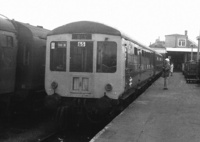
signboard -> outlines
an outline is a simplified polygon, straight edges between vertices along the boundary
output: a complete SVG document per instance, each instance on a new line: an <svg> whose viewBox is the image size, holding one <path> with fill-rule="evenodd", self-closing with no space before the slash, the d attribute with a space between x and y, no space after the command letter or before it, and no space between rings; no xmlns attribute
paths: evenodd
<svg viewBox="0 0 200 142"><path fill-rule="evenodd" d="M72 39L92 39L92 35L90 34L72 34Z"/></svg>

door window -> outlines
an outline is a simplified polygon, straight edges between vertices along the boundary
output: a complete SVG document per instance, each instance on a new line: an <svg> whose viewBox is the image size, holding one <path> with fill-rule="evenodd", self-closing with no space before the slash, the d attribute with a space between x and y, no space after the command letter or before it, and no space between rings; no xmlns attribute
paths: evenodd
<svg viewBox="0 0 200 142"><path fill-rule="evenodd" d="M50 47L50 70L53 71L66 71L66 52L67 42L65 41L57 41L55 42L51 42Z"/></svg>

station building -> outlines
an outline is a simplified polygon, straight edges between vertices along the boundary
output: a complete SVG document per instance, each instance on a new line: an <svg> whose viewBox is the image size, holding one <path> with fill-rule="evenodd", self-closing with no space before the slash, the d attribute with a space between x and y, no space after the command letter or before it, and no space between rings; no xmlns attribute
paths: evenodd
<svg viewBox="0 0 200 142"><path fill-rule="evenodd" d="M178 34L165 35L165 41L160 41L160 39L158 39L154 42L156 43L150 44L150 46L149 47L164 55L170 59L170 62L174 64L174 71L182 71L184 67L184 62L190 61L192 60L196 61L197 59L197 44L188 38L188 35L186 30L184 35Z"/></svg>

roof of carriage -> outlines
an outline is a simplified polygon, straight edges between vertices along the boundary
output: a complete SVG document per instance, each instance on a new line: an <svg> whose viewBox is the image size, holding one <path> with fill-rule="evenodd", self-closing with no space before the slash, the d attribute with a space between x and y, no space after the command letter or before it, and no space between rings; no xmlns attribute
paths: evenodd
<svg viewBox="0 0 200 142"><path fill-rule="evenodd" d="M46 29L41 26L34 26L27 23L23 23L18 21L13 21L17 23L15 24L18 24L18 29L20 25L21 27L26 28L30 31L30 33L26 33L26 34L30 34L31 32L32 36L37 37L44 39L46 39L47 33L50 31ZM25 31L23 31L24 33L25 35Z"/></svg>
<svg viewBox="0 0 200 142"><path fill-rule="evenodd" d="M112 35L121 36L121 32L118 30L109 26L96 22L86 21L78 21L80 22L75 22L64 25L57 28L56 28L49 33L48 35L67 34L65 33L92 33L105 34Z"/></svg>
<svg viewBox="0 0 200 142"><path fill-rule="evenodd" d="M11 32L16 32L14 25L7 19L1 18L0 19L0 30Z"/></svg>
<svg viewBox="0 0 200 142"><path fill-rule="evenodd" d="M79 22L74 22L67 24L64 25L54 29L53 30L49 32L47 36L63 34L71 33L69 34L76 33L91 33L105 34L117 36L120 36L126 39L131 41L136 44L138 44L144 48L145 48L153 52L155 52L155 51L148 47L133 39L123 33L117 29L114 28L104 24L96 22L88 21L77 21Z"/></svg>

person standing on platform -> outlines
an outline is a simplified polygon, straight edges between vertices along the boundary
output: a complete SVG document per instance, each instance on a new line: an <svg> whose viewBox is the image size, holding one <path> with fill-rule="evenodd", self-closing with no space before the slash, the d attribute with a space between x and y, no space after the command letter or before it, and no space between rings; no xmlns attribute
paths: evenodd
<svg viewBox="0 0 200 142"><path fill-rule="evenodd" d="M170 62L168 58L166 58L164 62L163 71L162 77L164 78L164 88L162 89L167 90L168 90L168 79L170 72Z"/></svg>
<svg viewBox="0 0 200 142"><path fill-rule="evenodd" d="M170 67L170 71L171 77L173 74L173 70L174 66L172 62L171 64Z"/></svg>

